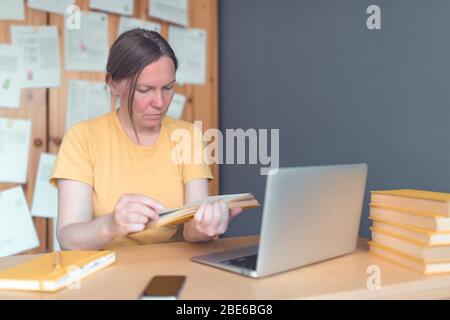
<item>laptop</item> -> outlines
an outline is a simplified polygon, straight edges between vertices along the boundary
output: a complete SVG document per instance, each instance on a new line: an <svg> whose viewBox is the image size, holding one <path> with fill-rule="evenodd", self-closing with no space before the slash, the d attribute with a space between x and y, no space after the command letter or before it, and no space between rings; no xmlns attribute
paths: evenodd
<svg viewBox="0 0 450 320"><path fill-rule="evenodd" d="M367 171L367 164L339 165L279 168L276 174L268 175L267 179L259 244L253 246L245 247L193 257L192 261L216 267L243 275L255 278L265 277L353 252L356 248L364 196Z"/></svg>

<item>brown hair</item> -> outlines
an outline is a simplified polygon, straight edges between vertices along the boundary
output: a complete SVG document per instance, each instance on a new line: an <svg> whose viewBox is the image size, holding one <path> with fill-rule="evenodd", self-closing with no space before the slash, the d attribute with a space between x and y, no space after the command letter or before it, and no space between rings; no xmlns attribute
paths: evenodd
<svg viewBox="0 0 450 320"><path fill-rule="evenodd" d="M159 33L142 29L133 29L122 34L117 38L111 47L107 63L106 74L105 80L108 84L109 80L116 81L127 79L132 79L129 87L127 107L131 123L138 142L139 140L135 127L133 119L133 113L132 109L136 84L138 78L142 70L148 65L160 59L161 57L166 56L172 59L176 70L178 66L178 62L174 52L168 43Z"/></svg>

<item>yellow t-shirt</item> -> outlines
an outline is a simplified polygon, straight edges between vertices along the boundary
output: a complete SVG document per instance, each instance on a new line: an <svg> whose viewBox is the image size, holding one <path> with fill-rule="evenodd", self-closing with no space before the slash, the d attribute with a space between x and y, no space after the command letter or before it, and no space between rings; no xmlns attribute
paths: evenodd
<svg viewBox="0 0 450 320"><path fill-rule="evenodd" d="M93 187L93 216L96 218L113 212L116 203L123 194L129 193L142 194L153 198L169 208L182 207L184 200L184 184L191 180L202 178L212 179L212 174L209 166L205 163L196 164L176 163L172 160L172 148L178 143L171 140L171 134L176 129L187 129L193 138L194 130L200 131L191 123L166 116L162 119L159 137L152 146L138 146L129 139L121 127L116 111L79 123L68 130L63 139L50 180L51 185L56 186L56 179L60 178L80 181ZM165 242L173 240L177 231L177 226L169 226L146 230L125 237L117 237L107 248L119 246ZM192 154L195 148L201 153L203 145L191 142Z"/></svg>

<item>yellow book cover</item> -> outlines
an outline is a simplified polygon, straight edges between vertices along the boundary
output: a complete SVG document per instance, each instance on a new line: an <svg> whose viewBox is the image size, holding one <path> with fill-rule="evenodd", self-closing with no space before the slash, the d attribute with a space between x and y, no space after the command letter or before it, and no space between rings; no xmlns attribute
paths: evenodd
<svg viewBox="0 0 450 320"><path fill-rule="evenodd" d="M426 212L428 213L441 215L450 216L450 193L436 192L423 190L409 189L398 189L394 190L385 190L371 191L371 203L378 205L392 206L405 209L411 209Z"/></svg>
<svg viewBox="0 0 450 320"><path fill-rule="evenodd" d="M403 252L384 246L372 241L369 241L369 253L376 256L407 269L425 275L439 274L450 273L450 261L432 262L421 260L403 253Z"/></svg>
<svg viewBox="0 0 450 320"><path fill-rule="evenodd" d="M0 289L15 290L38 291L55 291L60 289L74 281L83 279L91 274L108 266L115 262L116 258L114 251L60 251L41 255L37 257L5 270L0 270Z"/></svg>

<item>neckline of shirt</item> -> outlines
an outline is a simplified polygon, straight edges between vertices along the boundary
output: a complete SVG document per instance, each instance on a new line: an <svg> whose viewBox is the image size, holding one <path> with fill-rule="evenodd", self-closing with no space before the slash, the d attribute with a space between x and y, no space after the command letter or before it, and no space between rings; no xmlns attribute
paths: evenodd
<svg viewBox="0 0 450 320"><path fill-rule="evenodd" d="M124 138L128 145L130 145L135 149L142 152L150 152L154 150L161 142L160 142L162 139L162 135L165 134L165 117L162 118L161 122L159 135L153 145L149 146L141 146L136 144L132 141L129 138L122 127L120 120L116 111L116 110L112 112L115 124L116 124L118 131L120 131L120 135Z"/></svg>

